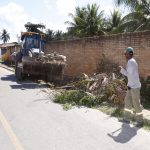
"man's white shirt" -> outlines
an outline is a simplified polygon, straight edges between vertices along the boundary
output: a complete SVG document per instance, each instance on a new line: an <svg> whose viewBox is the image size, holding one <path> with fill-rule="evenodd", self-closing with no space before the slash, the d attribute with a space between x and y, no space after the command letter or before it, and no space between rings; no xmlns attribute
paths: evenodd
<svg viewBox="0 0 150 150"><path fill-rule="evenodd" d="M126 76L127 76L128 80L127 86L129 86L131 88L140 88L141 86L140 79L139 78L138 65L135 59L133 58L132 58L128 60L127 65L125 70L122 66L120 73Z"/></svg>

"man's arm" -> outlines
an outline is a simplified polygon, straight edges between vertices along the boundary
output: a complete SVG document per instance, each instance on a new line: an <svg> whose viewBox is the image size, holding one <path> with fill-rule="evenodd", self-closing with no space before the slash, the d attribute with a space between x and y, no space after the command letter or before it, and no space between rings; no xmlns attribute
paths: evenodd
<svg viewBox="0 0 150 150"><path fill-rule="evenodd" d="M128 62L128 66L127 69L125 69L121 66L119 66L120 70L120 73L126 76L132 75L134 73L135 69L135 64L132 62Z"/></svg>
<svg viewBox="0 0 150 150"><path fill-rule="evenodd" d="M129 75L128 74L127 70L125 69L121 66L120 67L120 73L124 75L125 76Z"/></svg>

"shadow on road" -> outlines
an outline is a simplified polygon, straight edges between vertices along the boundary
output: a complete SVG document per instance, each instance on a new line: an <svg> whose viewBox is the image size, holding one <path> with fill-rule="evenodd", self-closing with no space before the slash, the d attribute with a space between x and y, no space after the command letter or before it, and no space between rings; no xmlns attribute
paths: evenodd
<svg viewBox="0 0 150 150"><path fill-rule="evenodd" d="M51 102L50 98L47 98L43 99L37 99L32 102L43 102L47 103Z"/></svg>
<svg viewBox="0 0 150 150"><path fill-rule="evenodd" d="M17 81L14 75L12 74L10 75L8 75L0 78L2 79L0 80L7 81L17 82Z"/></svg>
<svg viewBox="0 0 150 150"><path fill-rule="evenodd" d="M0 78L2 79L0 80L6 81L10 81L15 83L17 84L11 85L9 86L13 89L19 89L23 90L28 89L43 88L49 87L45 84L41 85L32 81L32 78L31 80L27 80L20 82L18 82L13 74L12 75L8 75Z"/></svg>
<svg viewBox="0 0 150 150"><path fill-rule="evenodd" d="M123 123L121 128L116 130L112 132L107 134L108 136L112 138L115 142L122 143L126 143L132 139L133 137L137 135L137 131L140 129L135 127L130 127L130 125L128 124Z"/></svg>
<svg viewBox="0 0 150 150"><path fill-rule="evenodd" d="M38 86L38 84L30 82L31 83L27 82L29 83L19 83L15 85L11 85L9 86L13 89L20 89L24 90L27 89L31 89L40 88L40 86Z"/></svg>

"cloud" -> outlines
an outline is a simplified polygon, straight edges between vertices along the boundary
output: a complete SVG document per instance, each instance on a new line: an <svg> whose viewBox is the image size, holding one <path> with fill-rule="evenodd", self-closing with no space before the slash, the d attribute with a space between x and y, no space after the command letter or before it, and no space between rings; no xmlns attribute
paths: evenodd
<svg viewBox="0 0 150 150"><path fill-rule="evenodd" d="M48 9L52 9L52 6L50 0L45 0L43 1L44 3L46 8Z"/></svg>
<svg viewBox="0 0 150 150"><path fill-rule="evenodd" d="M99 11L100 11L104 10L106 14L109 14L111 9L112 12L114 5L114 0L103 0L105 1L99 0L76 0L80 7L84 7L82 6L86 7L88 3L89 4L91 4L89 5L96 3L99 7Z"/></svg>
<svg viewBox="0 0 150 150"><path fill-rule="evenodd" d="M63 32L66 32L66 27L63 21L63 23L56 22L46 21L43 23L47 25L47 28L44 30L50 29L55 31L60 30Z"/></svg>
<svg viewBox="0 0 150 150"><path fill-rule="evenodd" d="M0 6L0 23L1 21L0 32L2 29L6 29L9 34L10 32L10 43L11 41L15 41L17 40L16 38L17 34L21 35L20 34L21 29L22 31L25 30L24 25L25 24L28 22L29 18L29 17L25 12L24 8L21 6L15 3L11 2L9 3L8 4L4 6Z"/></svg>
<svg viewBox="0 0 150 150"><path fill-rule="evenodd" d="M68 15L68 13L72 13L74 10L76 6L76 0L58 0L56 1L57 7L57 12L58 14L63 16L64 15Z"/></svg>

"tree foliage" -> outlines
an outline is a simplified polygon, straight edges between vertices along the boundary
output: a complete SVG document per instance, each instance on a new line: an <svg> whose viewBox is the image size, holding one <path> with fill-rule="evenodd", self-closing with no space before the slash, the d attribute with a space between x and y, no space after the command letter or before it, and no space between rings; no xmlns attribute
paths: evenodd
<svg viewBox="0 0 150 150"><path fill-rule="evenodd" d="M64 33L60 30L54 31L50 29L47 29L45 33L46 37L46 40L49 41L60 40L64 39Z"/></svg>
<svg viewBox="0 0 150 150"><path fill-rule="evenodd" d="M76 7L75 15L71 14L69 14L72 18L72 22L69 21L65 22L65 23L69 25L68 29L68 33L69 33L74 36L80 37L91 36L100 35L104 34L105 30L104 29L104 16L103 18L104 11L100 11L99 13L99 6L96 4L91 4L93 5L88 4L87 7Z"/></svg>
<svg viewBox="0 0 150 150"><path fill-rule="evenodd" d="M28 22L29 23L25 24L25 29L26 27L27 32L33 32L42 33L42 31L41 30L46 28L45 25L41 24L35 24Z"/></svg>
<svg viewBox="0 0 150 150"><path fill-rule="evenodd" d="M7 29L3 29L1 34L0 37L0 39L4 42L2 43L7 43L8 42L10 38L9 33L5 30Z"/></svg>
<svg viewBox="0 0 150 150"><path fill-rule="evenodd" d="M112 33L117 33L122 32L122 30L120 26L122 26L122 22L123 24L122 19L122 15L119 11L115 10L113 12L109 12L111 13L108 19L107 18L106 28L107 32L111 34Z"/></svg>
<svg viewBox="0 0 150 150"><path fill-rule="evenodd" d="M131 12L126 15L123 19L124 23L124 31L127 32L142 31L146 30L150 30L150 1L148 0L116 0L117 4L120 5L122 4L129 7L130 9L131 7Z"/></svg>
<svg viewBox="0 0 150 150"><path fill-rule="evenodd" d="M85 7L79 7L79 6L75 8L75 12L74 14L70 13L69 16L71 19L71 21L67 21L64 23L68 25L67 30L68 31L64 33L60 30L55 31L50 29L46 29L45 31L46 38L48 41L69 39L71 38L97 36L106 34L110 34L128 32L142 31L146 30L150 30L150 0L114 0L118 6L123 5L129 8L129 12L127 15L123 15L120 11L116 10L114 10L110 13L109 17L106 18L103 10L99 10L99 6L96 4L89 4ZM28 31L41 33L42 31L41 30L45 29L45 25L41 24L35 24L28 22L25 26L27 30Z"/></svg>

